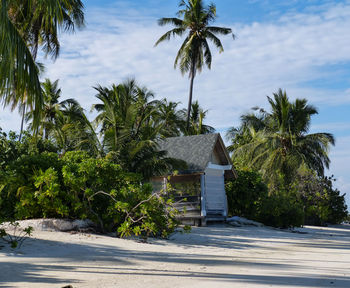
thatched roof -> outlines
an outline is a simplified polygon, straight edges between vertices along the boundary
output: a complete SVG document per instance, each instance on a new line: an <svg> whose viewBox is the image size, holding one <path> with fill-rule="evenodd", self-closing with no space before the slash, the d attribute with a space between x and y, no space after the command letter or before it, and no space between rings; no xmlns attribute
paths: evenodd
<svg viewBox="0 0 350 288"><path fill-rule="evenodd" d="M212 156L215 151L220 160L220 165L232 165L231 161L222 139L219 133L214 134L209 134L188 136L172 137L159 141L159 150L167 151L167 157L169 157L182 160L186 162L188 166L188 170L180 172L185 172L189 173L194 172L203 172L207 167L209 162L212 161Z"/></svg>

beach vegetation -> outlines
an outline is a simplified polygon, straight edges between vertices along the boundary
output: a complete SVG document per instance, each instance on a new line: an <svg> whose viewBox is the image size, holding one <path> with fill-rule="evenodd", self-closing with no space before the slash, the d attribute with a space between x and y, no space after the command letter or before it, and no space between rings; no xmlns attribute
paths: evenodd
<svg viewBox="0 0 350 288"><path fill-rule="evenodd" d="M312 116L318 113L317 109L313 106L308 104L306 99L297 99L292 103L285 92L281 89L271 97L267 97L270 107L270 111L257 107L253 108L253 113L241 115L241 126L233 127L228 131L227 136L231 144L228 148L232 153L232 159L239 172L239 178L226 184L229 199L236 197L240 198L241 193L245 193L249 186L251 190L247 195L247 201L252 201L253 206L245 206L250 208L259 207L259 211L255 208L253 215L247 208L242 213L251 215L252 219L263 222L268 225L285 227L292 226L299 226L305 223L321 225L328 223L339 223L345 219L347 209L344 198L337 189L333 188L334 178L325 176L325 169L329 167L330 160L328 155L330 147L335 143L333 135L325 132L308 134ZM262 176L261 181L267 185L268 193L259 193L255 194L256 178L250 178L242 172L247 170ZM231 211L239 212L242 204L230 201ZM254 196L252 200L248 198Z"/></svg>

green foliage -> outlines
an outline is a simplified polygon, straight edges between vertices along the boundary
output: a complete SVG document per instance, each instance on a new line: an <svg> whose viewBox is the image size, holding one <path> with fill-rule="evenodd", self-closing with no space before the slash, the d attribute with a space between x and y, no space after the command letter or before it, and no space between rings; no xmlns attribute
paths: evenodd
<svg viewBox="0 0 350 288"><path fill-rule="evenodd" d="M203 122L208 112L208 110L203 110L198 101L195 101L195 102L191 104L190 116L190 120L188 129L185 129L185 127L182 127L183 134L187 136L190 135L196 135L214 133L215 129L209 125L205 125ZM183 118L185 118L185 114L187 114L187 110L185 110L181 113L184 113Z"/></svg>
<svg viewBox="0 0 350 288"><path fill-rule="evenodd" d="M0 208L1 218L6 220L17 219L50 217L61 218L88 218L94 221L102 231L118 231L119 236L128 236L133 234L146 237L151 236L167 237L174 230L178 223L175 218L176 211L169 202L164 199L161 194L152 194L151 186L147 184L141 184L141 175L125 172L120 165L114 163L113 157L93 158L85 151L72 151L66 153L63 157L59 158L57 153L50 153L46 152L21 155L15 160L9 162L0 174Z"/></svg>
<svg viewBox="0 0 350 288"><path fill-rule="evenodd" d="M6 176L3 182L2 182L4 186L2 198L8 206L3 207L2 212L6 213L2 216L13 219L34 218L47 214L52 215L48 212L53 209L48 206L41 206L38 201L39 199L42 205L48 199L43 199L42 192L43 185L39 185L40 181L44 180L42 176L43 174L48 177L49 172L42 172L51 169L48 171L59 170L61 164L56 153L51 153L45 152L40 154L23 155L9 165L5 171ZM55 201L52 199L54 195L51 195L51 201ZM49 185L53 185L53 183L49 183ZM53 202L50 206L54 206ZM57 178L57 175L52 175ZM50 180L45 179L46 182ZM10 207L14 204L14 207Z"/></svg>
<svg viewBox="0 0 350 288"><path fill-rule="evenodd" d="M79 0L49 0L43 1L33 0L11 1L2 0L0 3L0 36L2 40L0 43L0 56L7 61L0 61L0 99L5 106L10 104L13 109L18 106L23 113L27 107L33 111L34 127L37 128L40 120L43 102L43 96L41 92L39 80L39 68L35 61L39 47L47 55L51 55L54 59L58 57L60 45L58 35L60 31L74 31L76 27L84 27L84 22L83 3Z"/></svg>
<svg viewBox="0 0 350 288"><path fill-rule="evenodd" d="M302 207L295 195L294 195L289 192L283 191L269 195L268 188L258 173L247 169L237 170L238 175L237 179L226 182L225 189L227 194L229 215L234 216L240 216L260 222L266 225L284 228L303 225L304 216Z"/></svg>
<svg viewBox="0 0 350 288"><path fill-rule="evenodd" d="M316 108L308 104L306 99L297 99L293 102L290 102L285 91L280 90L273 94L273 98L267 97L271 108L271 113L259 108L253 108L259 112L243 115L241 116L242 122L241 127L237 128L231 128L227 136L231 139L232 144L229 148L233 153L233 159L238 158L240 163L246 163L249 167L258 171L262 174L264 180L278 191L279 187L275 184L280 181L281 174L285 183L289 185L295 180L298 170L304 166L318 174L319 176L323 176L325 168L328 168L330 161L328 154L330 146L334 144L334 138L332 134L328 133L319 133L307 134L309 130L312 116L318 113Z"/></svg>
<svg viewBox="0 0 350 288"><path fill-rule="evenodd" d="M227 181L225 185L225 189L227 194L228 208L229 215L232 216L239 215L246 218L251 219L258 220L257 215L261 209L262 202L268 195L268 191L267 187L263 182L260 175L253 171L245 169L247 170L238 170L237 172L238 176L236 180Z"/></svg>
<svg viewBox="0 0 350 288"><path fill-rule="evenodd" d="M262 222L266 225L283 228L287 228L291 227L300 226L304 224L304 217L303 206L298 200L296 195L290 193L280 192L281 193L274 194L264 199L262 203L261 208L257 216L258 221Z"/></svg>
<svg viewBox="0 0 350 288"><path fill-rule="evenodd" d="M231 216L237 215L261 222L267 225L284 228L306 224L317 225L324 225L327 223L338 224L345 220L347 216L347 209L344 196L336 189L332 185L335 180L331 177L321 177L307 169L303 169L299 170L297 180L291 185L285 184L283 177L279 177L278 189L269 190L258 173L246 169L238 170L238 179L226 182L226 188L229 212Z"/></svg>
<svg viewBox="0 0 350 288"><path fill-rule="evenodd" d="M34 196L38 204L41 208L42 214L45 218L54 217L59 214L62 217L69 217L69 208L67 204L63 203L64 196L60 188L60 183L57 171L54 170L54 168L48 168L45 172L39 171L38 175L34 175L34 184L37 189L39 189L34 192Z"/></svg>
<svg viewBox="0 0 350 288"><path fill-rule="evenodd" d="M319 177L314 173L307 169L299 170L298 178L293 185L293 186L298 192L301 201L304 205L305 213L305 223L313 225L324 225L327 223L334 224L338 224L345 220L347 215L347 207L345 203L345 194L341 195L339 190L333 187L335 180L333 176L329 177Z"/></svg>
<svg viewBox="0 0 350 288"><path fill-rule="evenodd" d="M141 174L145 179L149 179L151 176L163 174L170 170L184 166L177 160L166 157L165 151L159 151L157 143L163 136L174 136L180 134L181 123L180 114L176 109L176 104L171 102L153 100L154 94L146 88L138 85L134 79L130 79L118 85L113 84L110 88L98 86L94 88L99 92L96 96L101 103L96 104L92 107L98 114L94 121L95 125L101 128L100 133L105 151L114 153L114 158L125 170Z"/></svg>
<svg viewBox="0 0 350 288"><path fill-rule="evenodd" d="M268 197L261 198L248 188L246 182L239 178L243 183L229 185L227 189L232 189L231 194L235 197L230 200L235 213L243 213L270 225L287 226L303 224L303 216L307 223L318 224L327 223L340 223L344 217L346 209L344 196L340 196L339 191L333 189L330 181L324 175L324 169L329 167L330 160L328 156L330 146L334 144L334 136L329 133L320 133L308 134L312 116L318 113L316 108L308 104L306 99L297 99L293 102L289 101L286 92L279 89L278 93L273 93L273 97L268 99L270 106L270 112L258 107L252 109L257 112L241 115L242 124L238 127L233 127L228 131L227 138L232 142L228 149L233 152L232 157L236 167L248 167L260 173L263 181L268 187ZM254 187L254 179L246 179L250 185ZM261 211L255 215L258 206ZM288 221L288 215L293 219ZM247 194L246 198L240 194ZM251 206L252 212L247 208Z"/></svg>
<svg viewBox="0 0 350 288"><path fill-rule="evenodd" d="M151 236L155 236L165 238L174 231L178 224L178 222L175 217L177 213L177 210L173 208L172 203L161 193L152 193L152 187L149 185L145 185L143 191L139 190L125 191L128 201L123 203L119 202L116 203L115 207L126 215L124 223L117 230L121 237L133 235L131 234L139 235L145 238ZM158 212L163 211L163 214Z"/></svg>

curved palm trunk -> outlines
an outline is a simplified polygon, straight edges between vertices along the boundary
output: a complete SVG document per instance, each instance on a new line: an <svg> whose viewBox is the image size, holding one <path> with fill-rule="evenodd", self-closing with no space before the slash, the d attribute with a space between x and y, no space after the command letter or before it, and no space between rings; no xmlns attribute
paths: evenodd
<svg viewBox="0 0 350 288"><path fill-rule="evenodd" d="M186 130L188 133L189 131L190 118L191 112L192 99L193 91L193 85L195 74L195 66L194 61L193 61L191 69L190 80L190 86L189 97L187 113Z"/></svg>

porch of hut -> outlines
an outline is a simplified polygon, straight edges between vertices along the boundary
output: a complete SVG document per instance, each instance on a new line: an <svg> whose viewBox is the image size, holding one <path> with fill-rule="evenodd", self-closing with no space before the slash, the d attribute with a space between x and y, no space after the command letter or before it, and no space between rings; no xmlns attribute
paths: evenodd
<svg viewBox="0 0 350 288"><path fill-rule="evenodd" d="M166 177L153 177L152 182L154 192L164 191L166 197L171 198L174 202L174 207L180 211L179 219L183 224L196 226L200 226L204 224L205 218L202 214L202 203L201 198L203 197L201 189L201 180L203 173L198 173L194 174L171 175Z"/></svg>
<svg viewBox="0 0 350 288"><path fill-rule="evenodd" d="M231 179L235 177L236 173L232 166L231 160L221 137L220 134L212 134L185 136L168 138L163 140L159 143L160 149L167 152L167 156L173 158L185 161L188 165L187 169L174 173L170 170L168 175L152 178L154 191L164 190L170 198L174 199L175 207L181 212L179 217L182 223L190 225L206 225L206 221L225 221L227 214L227 201L225 189L225 179Z"/></svg>

